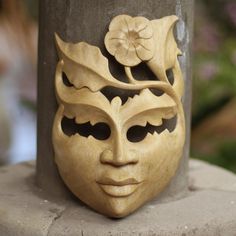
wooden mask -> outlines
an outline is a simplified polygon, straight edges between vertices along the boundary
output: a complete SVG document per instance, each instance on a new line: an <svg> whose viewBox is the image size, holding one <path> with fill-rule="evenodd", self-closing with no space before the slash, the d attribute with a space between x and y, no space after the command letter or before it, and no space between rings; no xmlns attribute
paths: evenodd
<svg viewBox="0 0 236 236"><path fill-rule="evenodd" d="M60 59L57 66L55 80L56 93L59 107L55 117L53 128L53 142L55 154L55 160L62 178L70 190L80 199L95 210L111 217L123 217L133 212L142 205L156 196L165 188L175 174L182 155L185 138L185 124L183 108L181 101L183 90L183 79L177 56L181 54L173 35L173 28L177 20L177 16L169 16L156 20L150 21L143 17L133 17L126 15L119 15L111 21L108 32L105 37L105 45L107 50L123 67L128 81L124 83L110 73L107 58L103 56L99 48L83 42L75 44L63 42L56 34L56 42ZM136 79L132 72L133 67L139 66L140 63L145 63L150 71L155 75L155 81L145 77L142 81ZM131 91L132 95L125 101L122 96L113 96L106 93L110 87L114 90ZM172 72L173 82L167 77L170 72Z"/></svg>

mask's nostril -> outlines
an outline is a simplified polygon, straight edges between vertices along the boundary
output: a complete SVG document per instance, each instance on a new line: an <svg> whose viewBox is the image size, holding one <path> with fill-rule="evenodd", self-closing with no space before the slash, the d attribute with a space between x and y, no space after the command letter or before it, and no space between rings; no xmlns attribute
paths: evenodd
<svg viewBox="0 0 236 236"><path fill-rule="evenodd" d="M111 150L107 149L108 150L103 151L100 156L100 159L101 163L106 164L111 162L113 158L113 154Z"/></svg>

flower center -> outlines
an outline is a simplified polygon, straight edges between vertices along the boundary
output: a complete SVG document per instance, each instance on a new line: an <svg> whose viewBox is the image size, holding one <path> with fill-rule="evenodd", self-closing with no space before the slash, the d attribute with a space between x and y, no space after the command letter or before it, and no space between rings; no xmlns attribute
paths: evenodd
<svg viewBox="0 0 236 236"><path fill-rule="evenodd" d="M135 31L129 31L127 34L127 38L130 43L134 44L136 40L139 36L137 32Z"/></svg>

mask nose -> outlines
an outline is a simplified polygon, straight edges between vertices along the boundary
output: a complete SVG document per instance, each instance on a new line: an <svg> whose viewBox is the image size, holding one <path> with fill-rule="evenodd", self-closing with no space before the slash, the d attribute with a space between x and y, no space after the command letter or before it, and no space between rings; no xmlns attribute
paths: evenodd
<svg viewBox="0 0 236 236"><path fill-rule="evenodd" d="M107 164L118 167L124 166L130 164L134 164L138 163L138 156L136 152L132 150L125 150L124 145L121 141L121 139L120 139L115 143L113 151L109 149L104 150L101 154L100 157L100 162L103 164Z"/></svg>
<svg viewBox="0 0 236 236"><path fill-rule="evenodd" d="M128 153L121 155L113 152L109 149L107 149L102 152L100 156L100 162L103 164L107 164L112 165L118 167L124 166L130 164L134 164L138 163L137 153L135 156L135 153L131 151L128 152Z"/></svg>

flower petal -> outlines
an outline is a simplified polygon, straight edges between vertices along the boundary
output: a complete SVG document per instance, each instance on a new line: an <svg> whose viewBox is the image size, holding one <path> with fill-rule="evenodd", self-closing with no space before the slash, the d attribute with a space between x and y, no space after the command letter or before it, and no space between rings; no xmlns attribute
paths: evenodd
<svg viewBox="0 0 236 236"><path fill-rule="evenodd" d="M145 29L147 26L149 22L149 20L144 17L138 16L140 17L136 17L134 18L135 24L135 31L138 32L139 32Z"/></svg>
<svg viewBox="0 0 236 236"><path fill-rule="evenodd" d="M128 32L136 31L135 30L135 22L134 18L131 17L128 21L128 19L125 19L125 21L127 25Z"/></svg>
<svg viewBox="0 0 236 236"><path fill-rule="evenodd" d="M121 45L125 43L126 43L126 38L125 33L124 33L121 31L111 31L106 34L104 42L106 48L111 55L114 55L117 49Z"/></svg>
<svg viewBox="0 0 236 236"><path fill-rule="evenodd" d="M120 15L115 17L110 24L109 28L110 32L106 34L105 41L105 45L110 54L114 56L118 62L126 66L134 66L138 64L142 61L149 60L153 57L154 51L154 43L152 38L153 34L152 26L149 20L141 16L137 17L133 17L126 15Z"/></svg>
<svg viewBox="0 0 236 236"><path fill-rule="evenodd" d="M147 25L143 30L142 29L139 33L140 38L147 39L151 38L153 35L153 29L151 24L150 23L149 21Z"/></svg>
<svg viewBox="0 0 236 236"><path fill-rule="evenodd" d="M137 39L136 42L136 50L137 56L138 56L140 60L145 61L150 60L154 55L154 42L152 38L150 39Z"/></svg>
<svg viewBox="0 0 236 236"><path fill-rule="evenodd" d="M127 15L121 15L114 17L109 26L109 30L112 31L120 30L124 32L127 32L128 30L127 26L127 22L129 22L132 17Z"/></svg>
<svg viewBox="0 0 236 236"><path fill-rule="evenodd" d="M134 66L140 63L141 61L137 55L134 46L132 46L132 45L128 48L121 46L118 48L114 56L115 56L116 60L121 64L127 66Z"/></svg>

